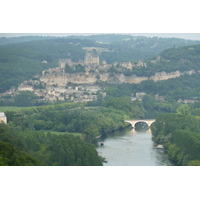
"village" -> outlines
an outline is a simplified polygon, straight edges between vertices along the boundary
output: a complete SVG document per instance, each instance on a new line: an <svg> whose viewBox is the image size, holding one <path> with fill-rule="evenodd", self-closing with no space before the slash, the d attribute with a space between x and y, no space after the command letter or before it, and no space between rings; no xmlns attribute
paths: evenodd
<svg viewBox="0 0 200 200"><path fill-rule="evenodd" d="M7 91L0 94L0 98L4 100L9 97L10 99L14 99L14 97L22 91L29 91L34 92L35 96L37 97L39 102L55 102L62 101L83 102L87 102L94 101L98 99L98 95L100 95L104 98L107 93L103 92L106 88L98 83L103 82L110 82L119 84L121 80L116 80L116 77L110 77L109 69L119 67L123 69L127 69L132 70L132 68L137 67L146 67L146 63L141 60L133 62L124 62L109 64L108 65L104 59L101 63L100 61L99 54L104 50L102 49L85 48L86 54L84 60L80 60L76 63L72 62L70 58L63 58L58 60L58 67L52 68L44 71L39 75L36 76L29 80L27 80L20 84L17 88L13 87ZM139 92L131 97L132 101L137 100L141 100L146 93L143 92ZM179 99L178 102L190 103L194 103L197 101L189 100L183 100ZM154 98L159 101L164 101L164 98L157 95ZM43 59L42 63L47 63L47 61ZM156 59L159 60L160 56Z"/></svg>
<svg viewBox="0 0 200 200"><path fill-rule="evenodd" d="M94 49L86 49L86 54L85 58L77 63L73 63L70 58L59 59L58 63L58 67L49 69L42 72L42 74L37 76L30 80L25 81L18 86L17 88L13 87L7 91L0 94L0 97L10 96L10 98L14 98L14 96L18 94L22 91L29 91L33 92L38 97L39 101L49 102L62 101L86 102L97 100L98 93L105 97L107 93L103 92L105 88L96 83L97 79L91 72L95 72L95 74L99 74L102 72L106 72L112 67L119 65L124 68L131 69L134 67L146 66L143 61L134 62L125 62L119 63L107 64L105 60L100 63L98 52L94 51ZM75 69L79 64L84 70L84 75L76 72L71 74L66 71L66 66L70 67L70 69ZM47 63L47 61L43 59L42 63Z"/></svg>

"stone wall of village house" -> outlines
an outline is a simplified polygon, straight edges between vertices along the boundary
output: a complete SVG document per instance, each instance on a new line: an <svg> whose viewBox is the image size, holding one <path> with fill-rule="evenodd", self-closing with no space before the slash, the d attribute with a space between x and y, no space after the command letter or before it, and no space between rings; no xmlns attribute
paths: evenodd
<svg viewBox="0 0 200 200"><path fill-rule="evenodd" d="M7 124L7 118L4 112L0 112L0 123L4 123Z"/></svg>
<svg viewBox="0 0 200 200"><path fill-rule="evenodd" d="M7 118L5 117L0 117L0 123L4 123L7 124Z"/></svg>

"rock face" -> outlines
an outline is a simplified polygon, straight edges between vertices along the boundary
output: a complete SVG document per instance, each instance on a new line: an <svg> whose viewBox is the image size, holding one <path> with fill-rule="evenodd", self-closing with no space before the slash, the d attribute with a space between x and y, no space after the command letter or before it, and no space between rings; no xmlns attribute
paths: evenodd
<svg viewBox="0 0 200 200"><path fill-rule="evenodd" d="M165 80L173 78L176 78L182 75L187 74L191 75L192 74L196 71L192 70L190 71L183 72L177 71L168 73L164 72L160 72L155 74L154 76L148 77L139 77L135 75L129 76L125 76L125 75L121 73L112 75L109 73L103 73L101 74L96 72L92 73L53 73L55 72L49 73L43 73L41 77L40 76L40 81L45 82L47 86L55 85L63 87L67 85L69 82L77 84L93 84L97 82L106 82L112 84L119 84L126 83L133 84L138 84L143 81L148 80L158 81Z"/></svg>
<svg viewBox="0 0 200 200"><path fill-rule="evenodd" d="M155 75L150 77L150 78L148 79L153 80L156 82L156 81L165 80L173 78L176 78L182 75L188 74L190 75L196 72L193 70L189 71L182 72L178 71L177 71L169 73L163 72L156 73Z"/></svg>

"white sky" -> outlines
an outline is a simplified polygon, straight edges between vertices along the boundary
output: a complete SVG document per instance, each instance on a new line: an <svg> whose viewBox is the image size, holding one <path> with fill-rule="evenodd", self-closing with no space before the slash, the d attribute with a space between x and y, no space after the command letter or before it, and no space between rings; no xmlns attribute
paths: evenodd
<svg viewBox="0 0 200 200"><path fill-rule="evenodd" d="M84 1L78 0L68 0L67 3L63 0L52 1L40 0L31 1L20 0L16 1L12 0L2 0L1 5L0 20L1 24L0 29L0 37L19 36L26 34L31 35L50 35L63 36L75 34L100 33L136 33L136 35L167 37L176 37L180 38L200 40L199 11L198 1L194 0L187 1L171 0L165 1L151 0L129 1L131 0L115 1L103 0L99 1L85 0ZM10 35L4 33L19 33Z"/></svg>

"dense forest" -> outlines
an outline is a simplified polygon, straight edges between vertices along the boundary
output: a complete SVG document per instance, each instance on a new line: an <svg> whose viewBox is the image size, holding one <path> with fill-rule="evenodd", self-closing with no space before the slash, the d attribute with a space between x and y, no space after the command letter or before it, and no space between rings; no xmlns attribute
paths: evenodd
<svg viewBox="0 0 200 200"><path fill-rule="evenodd" d="M200 166L200 153L199 155L200 149L200 123L199 119L200 109L193 110L193 113L189 113L190 109L187 105L184 105L177 110L178 114L167 114L159 115L156 119L156 121L152 127L152 133L154 137L156 142L164 145L165 150L168 154L171 160L177 165ZM197 115L198 116L194 116L194 114Z"/></svg>
<svg viewBox="0 0 200 200"><path fill-rule="evenodd" d="M200 43L199 41L194 41L175 38L166 38L152 37L152 38L141 36L134 36L126 34L127 35L117 34L102 34L102 35L80 36L73 36L76 38L87 39L99 42L96 44L101 44L103 47L108 48L109 51L105 51L101 53L100 59L102 60L106 60L107 63L111 64L115 62L127 62L139 60L143 60L150 59L155 56L156 56L164 50L167 49L174 48L191 45L198 44Z"/></svg>
<svg viewBox="0 0 200 200"><path fill-rule="evenodd" d="M29 165L42 166L97 166L102 165L102 158L98 156L97 152L92 144L86 142L80 138L76 136L64 134L57 135L45 132L31 131L32 130L20 132L11 130L5 124L0 124L0 132L1 136L0 145L0 166L25 166Z"/></svg>
<svg viewBox="0 0 200 200"><path fill-rule="evenodd" d="M106 135L113 131L128 126L123 121L128 118L127 111L134 114L137 118L138 111L133 103L131 103L130 99L125 98L123 102L119 102L117 106L115 101L111 102L103 107L87 107L83 104L71 103L67 103L63 104L42 106L33 108L23 109L19 111L5 111L9 122L8 125L1 124L1 141L6 142L2 148L2 152L0 153L1 165L62 165L66 166L79 165L83 166L88 165L102 165L104 159L97 154L95 147L95 138L101 135ZM27 159L27 163L20 161L16 161L18 154L22 160ZM122 107L126 104L126 108ZM13 152L9 154L10 150ZM74 133L79 133L78 135Z"/></svg>

